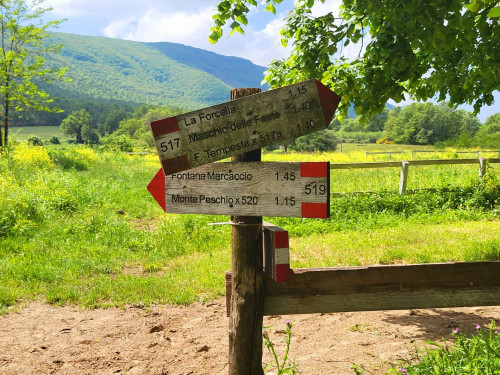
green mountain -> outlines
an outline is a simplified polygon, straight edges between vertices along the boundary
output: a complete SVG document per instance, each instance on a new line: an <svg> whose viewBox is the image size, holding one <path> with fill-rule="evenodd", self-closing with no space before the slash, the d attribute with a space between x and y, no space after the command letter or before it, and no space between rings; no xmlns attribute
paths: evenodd
<svg viewBox="0 0 500 375"><path fill-rule="evenodd" d="M56 99L53 105L65 111L61 113L31 112L22 112L23 118L13 118L13 126L42 125L58 125L71 112L85 108L90 112L95 124L102 124L107 116L115 109L120 108L130 112L135 107L142 105L159 105L179 108L179 112L202 108L229 100L229 92L231 88L244 87L260 87L264 90L269 87L261 85L266 68L241 58L222 55L196 48L174 43L147 43L63 33L51 33L47 43L64 45L60 53L47 56L48 63L56 67L68 67L66 77L72 80L38 84ZM349 117L355 118L354 109L350 108Z"/></svg>
<svg viewBox="0 0 500 375"><path fill-rule="evenodd" d="M260 87L265 68L257 66L245 59L224 56L179 44L169 43L143 43L110 38L82 36L73 34L53 33L50 38L51 43L64 45L61 53L50 57L54 64L69 67L67 75L73 82L56 82L54 89L55 93L60 90L70 97L86 99L99 99L128 102L139 104L154 104L192 109L214 104L228 100L230 87Z"/></svg>
<svg viewBox="0 0 500 375"><path fill-rule="evenodd" d="M58 67L69 67L66 76L71 82L54 82L49 84L39 83L50 95L57 98L55 104L65 112L58 114L30 113L22 119L15 119L15 125L56 125L72 111L84 108L97 113L103 111L112 104L116 106L161 105L169 107L177 107L184 111L197 109L229 100L229 92L231 88L242 87L260 87L265 68L241 58L225 56L180 44L170 43L146 43L101 37L95 37L61 33L51 33L48 43L64 45L60 53L47 56L48 63Z"/></svg>

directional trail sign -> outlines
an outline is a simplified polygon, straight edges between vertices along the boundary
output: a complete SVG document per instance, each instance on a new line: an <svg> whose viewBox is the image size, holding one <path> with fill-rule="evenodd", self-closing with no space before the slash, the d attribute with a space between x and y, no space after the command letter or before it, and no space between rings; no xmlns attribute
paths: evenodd
<svg viewBox="0 0 500 375"><path fill-rule="evenodd" d="M161 169L147 187L149 191L167 213L204 214L254 216L269 216L315 218L329 218L330 177L329 162L304 162L300 163L272 162L257 163L253 162L229 162L227 163L213 163L195 168L181 173L175 173L166 176Z"/></svg>
<svg viewBox="0 0 500 375"><path fill-rule="evenodd" d="M340 97L317 80L310 80L238 99L199 110L152 122L151 128L164 173L168 175L186 170L239 154L253 150L327 128L340 101Z"/></svg>

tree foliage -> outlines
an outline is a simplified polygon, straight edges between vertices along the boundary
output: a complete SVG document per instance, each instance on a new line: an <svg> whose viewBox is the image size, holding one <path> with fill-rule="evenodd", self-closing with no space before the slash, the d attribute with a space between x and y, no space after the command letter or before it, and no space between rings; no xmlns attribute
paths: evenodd
<svg viewBox="0 0 500 375"><path fill-rule="evenodd" d="M81 129L81 135L82 139L85 144L98 144L99 142L99 136L96 130L94 129L89 125L83 125Z"/></svg>
<svg viewBox="0 0 500 375"><path fill-rule="evenodd" d="M135 109L133 114L124 119L119 122L118 129L112 133L102 138L102 142L104 146L111 149L115 149L123 151L131 151L135 148L138 149L150 147L154 147L154 141L151 135L150 127L150 123L155 120L176 115L181 112L179 108L172 108L153 106L142 106Z"/></svg>
<svg viewBox="0 0 500 375"><path fill-rule="evenodd" d="M390 112L384 129L388 137L397 143L425 145L455 139L464 134L472 138L479 128L480 123L472 113L461 110L452 110L445 102L439 105L435 105L431 103L415 103L396 111Z"/></svg>
<svg viewBox="0 0 500 375"><path fill-rule="evenodd" d="M360 122L359 118L349 119L344 119L339 129L344 132L376 132L383 131L390 112L389 108L385 108L381 113L372 117L365 122Z"/></svg>
<svg viewBox="0 0 500 375"><path fill-rule="evenodd" d="M63 133L71 136L75 136L76 140L76 143L81 144L83 143L91 137L90 132L92 129L92 120L90 114L85 109L81 109L81 110L73 112L64 119L61 123L60 127Z"/></svg>
<svg viewBox="0 0 500 375"><path fill-rule="evenodd" d="M491 105L494 99L492 93L500 87L500 9L499 0L436 0L432 2L391 0L374 1L370 0L342 0L339 18L332 12L319 16L313 16L311 7L325 0L296 0L294 9L287 14L281 33L283 45L293 44L293 48L288 58L271 62L265 78L272 88L316 77L342 97L341 114L345 117L350 103L354 104L356 113L368 118L383 111L388 100L402 101L408 96L417 100L437 99L441 101L448 100L453 105L465 103L473 104L476 114L483 105ZM221 0L217 6L217 13L214 17L215 24L209 37L210 41L215 42L221 38L224 26L229 23L230 32L242 32L248 21L246 16L250 9L257 6L257 0ZM283 0L264 0L266 10L275 13L276 7ZM349 44L358 46L358 56L347 56L346 51Z"/></svg>
<svg viewBox="0 0 500 375"><path fill-rule="evenodd" d="M105 134L110 134L117 130L119 125L120 121L124 120L127 116L127 114L123 109L119 108L111 111L106 118L102 126L102 133Z"/></svg>
<svg viewBox="0 0 500 375"><path fill-rule="evenodd" d="M488 117L485 122L479 129L476 135L477 142L483 147L489 147L493 148L500 149L500 113L497 113Z"/></svg>
<svg viewBox="0 0 500 375"><path fill-rule="evenodd" d="M61 79L66 69L64 68L55 69L47 67L45 55L49 53L59 52L61 45L45 44L44 41L48 36L47 30L58 25L60 21L43 22L43 16L51 9L42 7L44 0L34 0L30 1L18 0L0 0L0 36L1 40L0 51L0 114L3 124L3 135L0 127L0 147L8 142L8 132L13 110L18 113L28 108L32 108L36 110L50 111L54 110L49 105L52 100L44 90L40 89L35 80L50 82L55 79Z"/></svg>
<svg viewBox="0 0 500 375"><path fill-rule="evenodd" d="M327 129L317 132L310 133L306 135L299 137L295 140L295 144L291 147L295 150L301 152L314 152L335 151L337 146L337 139L335 135L334 131Z"/></svg>

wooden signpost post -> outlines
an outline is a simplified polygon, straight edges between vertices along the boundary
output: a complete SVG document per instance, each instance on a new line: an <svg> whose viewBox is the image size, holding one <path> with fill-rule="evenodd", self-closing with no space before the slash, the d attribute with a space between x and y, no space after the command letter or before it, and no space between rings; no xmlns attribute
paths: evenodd
<svg viewBox="0 0 500 375"><path fill-rule="evenodd" d="M168 175L254 150L313 132L327 128L340 101L340 97L318 81L314 79L258 94L243 97L211 107L152 122L151 128L164 173Z"/></svg>
<svg viewBox="0 0 500 375"><path fill-rule="evenodd" d="M319 218L329 218L329 163L261 163L260 148L327 128L340 101L340 97L315 79L261 93L259 89L236 89L231 91L231 101L196 111L152 122L151 127L162 167L147 188L167 213L220 214L231 215L232 251L229 310L229 375L263 375L262 362L262 325L264 309L263 250L263 232L262 215L275 216ZM264 230L267 246L273 258L268 260L269 266L280 268L278 279L284 282L288 276L282 269L290 264L283 261L285 248L270 248L285 245L284 237L276 234L277 228L266 225ZM230 157L232 163L212 163ZM288 248L288 235L285 242Z"/></svg>

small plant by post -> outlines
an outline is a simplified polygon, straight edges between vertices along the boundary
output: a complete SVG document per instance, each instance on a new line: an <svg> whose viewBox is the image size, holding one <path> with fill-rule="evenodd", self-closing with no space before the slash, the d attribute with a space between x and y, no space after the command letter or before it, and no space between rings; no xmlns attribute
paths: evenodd
<svg viewBox="0 0 500 375"><path fill-rule="evenodd" d="M274 358L274 363L277 369L277 375L288 374L300 374L294 361L290 363L288 359L292 333L291 334L292 324L288 319L286 322L286 336L285 353L281 361L280 360L275 350L274 344L270 338L267 329L264 329L262 335L266 346L270 354ZM264 371L270 368L274 365L273 364L269 364L264 367Z"/></svg>

